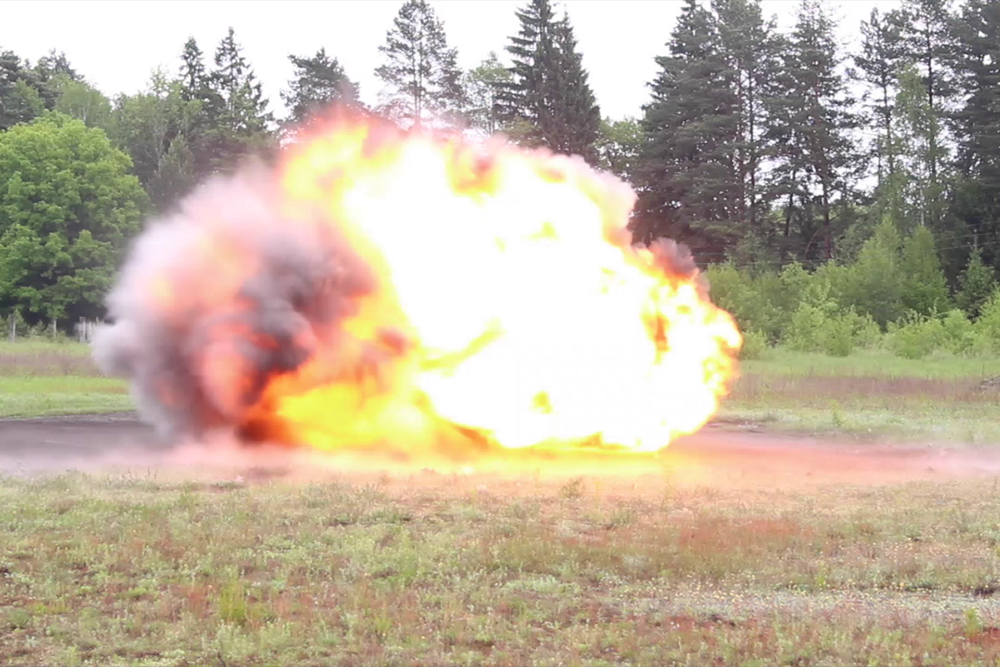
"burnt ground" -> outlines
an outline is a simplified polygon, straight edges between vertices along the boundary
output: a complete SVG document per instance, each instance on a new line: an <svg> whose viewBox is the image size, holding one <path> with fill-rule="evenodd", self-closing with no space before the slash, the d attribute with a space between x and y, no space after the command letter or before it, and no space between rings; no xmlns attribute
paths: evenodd
<svg viewBox="0 0 1000 667"><path fill-rule="evenodd" d="M776 484L782 486L817 483L873 484L973 476L1000 477L1000 448L963 446L951 443L913 444L862 442L826 437L771 433L740 424L712 423L697 433L676 441L660 454L631 456L544 454L502 451L491 463L472 465L481 470L541 469L566 473L605 474L671 470L687 481L712 485L747 484ZM231 470L253 467L264 462L262 450L231 445L180 445L159 439L153 429L128 413L0 421L0 473L52 472L127 467L170 467L199 472L219 463ZM330 455L313 452L303 458L282 450L280 465L298 464L298 467L344 467ZM425 459L401 462L408 470L427 468ZM369 470L388 461L400 463L399 456L368 464ZM355 470L359 460L354 456L349 462Z"/></svg>

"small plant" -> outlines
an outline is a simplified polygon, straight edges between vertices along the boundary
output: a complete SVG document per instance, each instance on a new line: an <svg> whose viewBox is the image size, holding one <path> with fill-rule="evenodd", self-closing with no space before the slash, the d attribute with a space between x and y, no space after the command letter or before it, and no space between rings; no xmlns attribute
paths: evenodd
<svg viewBox="0 0 1000 667"><path fill-rule="evenodd" d="M971 638L976 636L983 632L984 626L981 618L978 612L975 608L968 608L965 613L964 631L966 636Z"/></svg>
<svg viewBox="0 0 1000 667"><path fill-rule="evenodd" d="M21 608L16 608L10 610L7 614L6 621L9 628L16 630L25 629L30 625L31 619L31 614L28 610Z"/></svg>
<svg viewBox="0 0 1000 667"><path fill-rule="evenodd" d="M249 611L245 588L242 582L234 578L223 585L218 602L218 611L220 619L224 622L242 626L246 624L249 618Z"/></svg>
<svg viewBox="0 0 1000 667"><path fill-rule="evenodd" d="M567 499L579 499L583 494L583 478L577 477L564 484L559 490L560 497Z"/></svg>

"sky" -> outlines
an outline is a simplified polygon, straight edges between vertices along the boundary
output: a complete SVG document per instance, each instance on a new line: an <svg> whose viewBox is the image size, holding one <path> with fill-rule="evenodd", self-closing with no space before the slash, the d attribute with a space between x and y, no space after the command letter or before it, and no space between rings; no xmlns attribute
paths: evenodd
<svg viewBox="0 0 1000 667"><path fill-rule="evenodd" d="M176 74L184 41L193 36L209 59L230 25L261 82L272 109L280 118L285 112L278 94L293 73L287 54L311 55L321 47L338 59L352 79L360 84L363 102L374 103L381 85L373 72L382 62L378 50L403 0L219 1L162 0L116 1L0 0L0 47L35 61L51 48L64 51L77 71L108 96L142 90L156 66ZM648 96L647 84L656 75L655 57L664 53L683 0L566 0L554 3L568 11L602 115L613 118L639 116ZM519 28L514 10L525 5L527 0L430 0L444 24L450 45L458 48L460 67L472 68L495 50L504 61L504 47ZM882 12L898 6L898 0L828 0L839 26L839 39L846 47L857 43L860 22L877 6ZM782 30L793 27L798 0L762 0L765 16L775 16Z"/></svg>

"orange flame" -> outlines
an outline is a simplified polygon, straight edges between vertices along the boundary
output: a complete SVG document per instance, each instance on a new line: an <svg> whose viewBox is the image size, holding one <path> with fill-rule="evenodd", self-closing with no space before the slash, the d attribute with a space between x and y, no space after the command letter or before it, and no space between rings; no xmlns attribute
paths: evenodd
<svg viewBox="0 0 1000 667"><path fill-rule="evenodd" d="M362 257L376 277L376 289L355 302L356 312L335 332L316 331L315 354L297 370L271 379L253 413L260 422L281 422L284 438L322 449L393 445L406 451L438 445L444 437L516 449L539 445L569 448L595 442L640 451L658 451L676 437L696 431L714 414L736 371L735 357L743 339L730 315L711 304L697 277L674 272L654 251L629 247L625 227L636 195L623 181L594 171L581 160L519 149L494 140L481 145L342 119L289 149L280 169L280 192L290 213L319 209ZM234 386L223 354L218 362L220 383Z"/></svg>

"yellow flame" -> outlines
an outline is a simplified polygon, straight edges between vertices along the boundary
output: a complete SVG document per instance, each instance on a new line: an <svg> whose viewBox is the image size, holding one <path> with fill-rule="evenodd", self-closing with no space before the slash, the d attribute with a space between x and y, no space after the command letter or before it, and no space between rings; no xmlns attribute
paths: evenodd
<svg viewBox="0 0 1000 667"><path fill-rule="evenodd" d="M679 435L695 432L712 416L736 371L735 356L743 340L732 318L709 301L694 279L666 273L649 249L634 249L621 241L636 196L624 182L589 168L581 160L519 149L494 141L482 146L417 134L403 134L356 122L338 124L294 148L282 169L282 187L290 206L319 205L375 272L379 287L364 300L343 333L359 346L375 343L386 329L397 330L407 343L390 364L338 374L329 370L340 362L320 355L294 376L276 379L267 391L273 409L303 442L322 448L405 440L415 448L442 438L444 423L477 433L505 449L538 446L573 447L592 439L638 451L658 451Z"/></svg>

